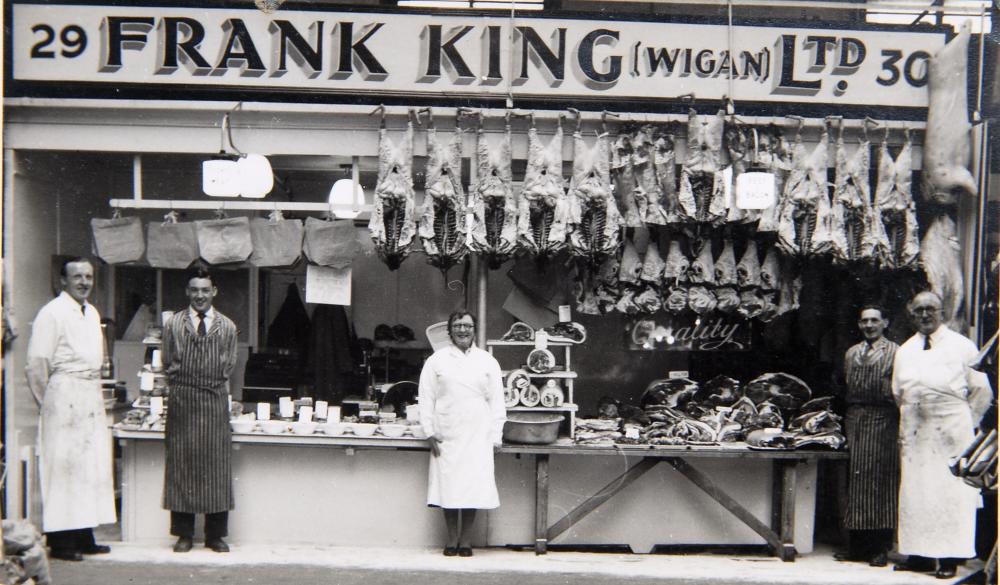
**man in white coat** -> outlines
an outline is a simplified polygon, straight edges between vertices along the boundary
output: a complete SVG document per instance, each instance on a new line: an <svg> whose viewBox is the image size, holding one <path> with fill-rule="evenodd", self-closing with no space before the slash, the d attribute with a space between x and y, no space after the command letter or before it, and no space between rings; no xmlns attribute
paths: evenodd
<svg viewBox="0 0 1000 585"><path fill-rule="evenodd" d="M28 349L26 369L29 387L40 408L39 439L40 476L43 511L42 523L53 558L76 561L82 560L84 554L110 553L110 547L95 543L92 527L116 522L112 466L112 450L110 433L107 429L100 377L104 346L99 313L87 300L94 285L94 267L86 258L75 258L64 263L60 271L62 293L44 306L35 317Z"/></svg>
<svg viewBox="0 0 1000 585"><path fill-rule="evenodd" d="M900 444L901 476L899 496L898 552L909 557L897 570L934 571L934 559L937 565L936 576L943 579L954 577L959 559L975 557L975 534L976 512L981 503L980 492L950 473L949 466L952 458L960 454L974 437L976 427L993 398L989 386L983 387L969 367L979 352L972 341L942 325L942 300L934 292L921 292L907 306L918 332L900 347L895 356L892 387L895 398L900 407Z"/></svg>
<svg viewBox="0 0 1000 585"><path fill-rule="evenodd" d="M502 443L502 431L506 416L500 366L490 353L473 346L477 325L472 314L460 310L448 318L448 329L452 344L436 351L426 362L421 373L419 387L420 421L431 449L428 484L427 505L444 509L448 540L444 552L445 556L472 556L470 536L477 509L493 509L500 505L494 474L494 449Z"/></svg>

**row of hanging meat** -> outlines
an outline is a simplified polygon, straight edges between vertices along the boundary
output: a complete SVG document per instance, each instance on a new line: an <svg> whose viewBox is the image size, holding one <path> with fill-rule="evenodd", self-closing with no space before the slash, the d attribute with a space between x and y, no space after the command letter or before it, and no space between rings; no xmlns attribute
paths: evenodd
<svg viewBox="0 0 1000 585"><path fill-rule="evenodd" d="M573 137L573 172L568 184L562 173L563 131L561 121L547 143L538 135L532 115L528 131L527 167L522 188L515 194L512 171L510 116L499 144L488 144L480 115L475 156L476 174L467 199L461 180L462 138L458 123L450 138L439 139L431 114L426 132L428 155L423 205L417 208L413 180L414 123L420 123L419 113L412 111L404 136L397 142L390 137L382 120L379 137L378 177L369 229L380 256L393 270L409 255L418 236L431 264L445 270L463 259L470 251L483 255L494 269L517 253L544 259L563 249L595 268L621 247L623 229L657 225L699 228L743 224L776 236L781 252L795 257L827 256L840 263L860 262L883 268L914 266L919 255L918 231L912 188L912 150L908 131L898 156L892 158L885 137L879 149L876 190L873 198L870 186L870 143L866 134L850 156L845 145L842 122L835 141L835 181L829 185L827 164L834 121L829 119L812 151L803 142L800 122L791 142L779 126L753 127L723 113L701 116L692 109L687 123L685 156L679 161L673 145L678 135L677 124L622 125L615 137L603 130L589 146L580 129L579 117ZM778 202L765 210L740 209L725 196L739 175L752 170L774 173Z"/></svg>
<svg viewBox="0 0 1000 585"><path fill-rule="evenodd" d="M780 315L798 308L802 284L796 259L778 253L778 246L773 244L762 249L752 236L738 246L732 237L723 238L721 252L713 256L713 240L692 238L665 228L646 230L640 228L634 232L637 240L646 240L644 252L631 238L626 238L621 254L607 257L596 272L578 270L574 286L576 309L580 313L596 315L617 312L629 315L646 314L663 311L675 314L690 312L700 315L714 312L767 322Z"/></svg>

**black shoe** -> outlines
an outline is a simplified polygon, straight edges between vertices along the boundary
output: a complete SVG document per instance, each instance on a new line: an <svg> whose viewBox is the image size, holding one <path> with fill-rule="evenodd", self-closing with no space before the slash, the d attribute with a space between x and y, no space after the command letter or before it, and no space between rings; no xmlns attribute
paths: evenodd
<svg viewBox="0 0 1000 585"><path fill-rule="evenodd" d="M860 562L865 560L861 556L849 553L843 552L839 552L833 554L834 560L842 562Z"/></svg>
<svg viewBox="0 0 1000 585"><path fill-rule="evenodd" d="M192 549L193 543L191 537L179 537L173 548L174 553L184 553L188 552Z"/></svg>
<svg viewBox="0 0 1000 585"><path fill-rule="evenodd" d="M461 557L469 557L473 556L473 552L471 547L458 547L458 555Z"/></svg>
<svg viewBox="0 0 1000 585"><path fill-rule="evenodd" d="M226 553L230 552L230 548L224 541L222 538L217 538L206 541L205 546L215 552L220 553Z"/></svg>
<svg viewBox="0 0 1000 585"><path fill-rule="evenodd" d="M871 557L868 562L869 566L876 567L883 567L887 566L888 562L887 552L880 552Z"/></svg>
<svg viewBox="0 0 1000 585"><path fill-rule="evenodd" d="M446 546L443 550L443 555L450 557L456 556L458 553L458 548L456 547Z"/></svg>
<svg viewBox="0 0 1000 585"><path fill-rule="evenodd" d="M88 555L107 554L111 552L110 546L104 545L94 544L89 546L83 547L80 550L81 554Z"/></svg>
<svg viewBox="0 0 1000 585"><path fill-rule="evenodd" d="M935 573L935 577L939 579L950 579L955 577L957 570L957 564L952 562L940 562L939 567Z"/></svg>
<svg viewBox="0 0 1000 585"><path fill-rule="evenodd" d="M50 556L50 558L68 561L82 561L84 558L80 551L73 549L52 549Z"/></svg>
<svg viewBox="0 0 1000 585"><path fill-rule="evenodd" d="M927 573L934 572L935 570L935 564L932 559L921 557L915 558L911 557L902 563L894 565L893 569L896 571L907 571Z"/></svg>

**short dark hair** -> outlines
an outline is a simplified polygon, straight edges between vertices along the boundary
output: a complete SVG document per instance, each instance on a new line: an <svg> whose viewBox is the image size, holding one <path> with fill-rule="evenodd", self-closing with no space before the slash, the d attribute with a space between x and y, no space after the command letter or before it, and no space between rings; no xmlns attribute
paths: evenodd
<svg viewBox="0 0 1000 585"><path fill-rule="evenodd" d="M211 281L213 286L216 286L212 273L204 266L198 265L188 270L185 281L185 287L189 284L191 280L196 278L201 279L207 279Z"/></svg>
<svg viewBox="0 0 1000 585"><path fill-rule="evenodd" d="M859 318L861 314L867 310L877 310L882 318L886 320L887 316L885 309L879 304L875 303L868 303L863 305L862 305L858 311Z"/></svg>
<svg viewBox="0 0 1000 585"><path fill-rule="evenodd" d="M449 315L447 323L447 331L451 335L454 322L468 315L473 321L474 328L478 330L478 322L476 316L467 310L458 310Z"/></svg>
<svg viewBox="0 0 1000 585"><path fill-rule="evenodd" d="M89 258L81 256L76 256L61 263L60 269L60 277L68 277L67 270L69 264L78 263L86 263L90 264L92 268L96 268L94 264Z"/></svg>

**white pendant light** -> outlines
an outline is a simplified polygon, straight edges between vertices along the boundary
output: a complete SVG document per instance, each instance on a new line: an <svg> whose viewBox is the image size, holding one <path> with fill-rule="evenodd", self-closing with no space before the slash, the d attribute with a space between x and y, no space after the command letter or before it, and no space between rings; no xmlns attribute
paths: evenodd
<svg viewBox="0 0 1000 585"><path fill-rule="evenodd" d="M202 162L203 178L203 192L207 195L214 197L235 197L239 195L240 189L238 178L238 167L236 161L223 158L218 158Z"/></svg>
<svg viewBox="0 0 1000 585"><path fill-rule="evenodd" d="M333 185L330 191L328 201L330 205L345 206L350 206L355 208L359 208L363 206L365 202L364 192L362 187L349 178L345 178L336 181ZM344 210L334 210L335 217L346 219L353 219L360 215L360 211Z"/></svg>
<svg viewBox="0 0 1000 585"><path fill-rule="evenodd" d="M239 159L236 163L237 178L239 186L239 195L245 198L263 198L273 189L274 179L271 165L266 157L258 154L247 154Z"/></svg>

